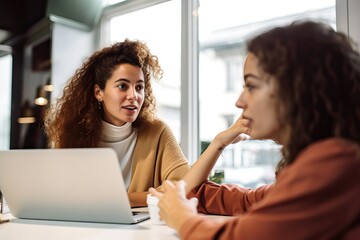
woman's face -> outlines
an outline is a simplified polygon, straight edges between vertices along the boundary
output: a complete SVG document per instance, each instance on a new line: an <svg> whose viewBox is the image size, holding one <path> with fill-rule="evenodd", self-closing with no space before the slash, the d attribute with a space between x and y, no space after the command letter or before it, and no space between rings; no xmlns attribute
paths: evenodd
<svg viewBox="0 0 360 240"><path fill-rule="evenodd" d="M103 120L113 125L120 126L128 122L134 122L138 116L144 101L145 91L145 81L143 73L140 67L129 64L120 64L114 71L111 77L107 81L104 90L101 90L98 85L95 85L94 92L97 99L102 102L103 113Z"/></svg>
<svg viewBox="0 0 360 240"><path fill-rule="evenodd" d="M236 106L243 109L243 118L248 119L250 131L249 135L254 139L271 139L279 142L282 133L278 119L278 114L276 102L274 95L275 91L275 80L264 73L261 69L258 63L258 60L255 55L250 53L245 60L244 69L244 80L245 84L244 89L237 101Z"/></svg>

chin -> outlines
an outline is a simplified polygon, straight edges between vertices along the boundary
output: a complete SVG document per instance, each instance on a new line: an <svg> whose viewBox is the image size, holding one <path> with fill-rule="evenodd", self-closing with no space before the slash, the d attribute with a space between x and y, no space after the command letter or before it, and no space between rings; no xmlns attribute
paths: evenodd
<svg viewBox="0 0 360 240"><path fill-rule="evenodd" d="M132 119L127 119L125 122L133 123L137 118L130 118Z"/></svg>

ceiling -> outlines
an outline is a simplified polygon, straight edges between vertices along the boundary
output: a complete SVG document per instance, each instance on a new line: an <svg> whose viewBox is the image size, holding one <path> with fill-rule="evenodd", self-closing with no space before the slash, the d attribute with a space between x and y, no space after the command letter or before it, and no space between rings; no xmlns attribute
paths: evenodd
<svg viewBox="0 0 360 240"><path fill-rule="evenodd" d="M10 40L23 34L39 21L46 16L47 0L0 0L0 44L7 44Z"/></svg>
<svg viewBox="0 0 360 240"><path fill-rule="evenodd" d="M91 30L92 28L99 19L103 6L103 0L0 0L0 51L2 46L7 45L11 46L29 30L35 24L46 18L54 22L58 21L64 24L68 24L75 28L79 28L83 30Z"/></svg>

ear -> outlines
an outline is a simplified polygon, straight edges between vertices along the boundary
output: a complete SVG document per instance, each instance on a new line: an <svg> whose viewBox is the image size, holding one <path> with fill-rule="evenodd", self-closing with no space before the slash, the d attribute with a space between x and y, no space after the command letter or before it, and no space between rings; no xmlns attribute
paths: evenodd
<svg viewBox="0 0 360 240"><path fill-rule="evenodd" d="M102 98L103 96L103 92L97 84L95 84L94 87L94 95L96 99L100 102L104 100Z"/></svg>

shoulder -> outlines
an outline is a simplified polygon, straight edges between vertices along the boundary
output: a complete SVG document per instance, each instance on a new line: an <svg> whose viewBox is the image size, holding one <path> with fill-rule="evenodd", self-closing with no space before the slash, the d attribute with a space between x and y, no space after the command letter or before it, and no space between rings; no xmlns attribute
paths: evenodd
<svg viewBox="0 0 360 240"><path fill-rule="evenodd" d="M156 132L161 131L165 129L169 129L168 125L163 121L159 119L154 119L154 120L146 122L143 123L141 127L138 131L141 132L145 133L150 132Z"/></svg>
<svg viewBox="0 0 360 240"><path fill-rule="evenodd" d="M356 142L339 138L329 138L314 143L305 148L298 156L294 162L280 172L278 180L285 176L291 176L291 178L299 178L308 179L310 186L322 181L320 180L328 181L336 179L344 179L351 178L355 176L360 176L360 144Z"/></svg>
<svg viewBox="0 0 360 240"><path fill-rule="evenodd" d="M143 124L139 130L138 128L138 137L141 138L145 137L150 137L153 139L160 136L166 134L164 135L172 134L172 132L169 126L163 121L159 119L154 119L153 121L144 123Z"/></svg>
<svg viewBox="0 0 360 240"><path fill-rule="evenodd" d="M328 138L330 139L321 140L310 145L306 148L299 154L298 159L334 159L339 157L343 158L346 157L355 160L359 162L360 154L360 143L355 142L350 140L339 138Z"/></svg>

